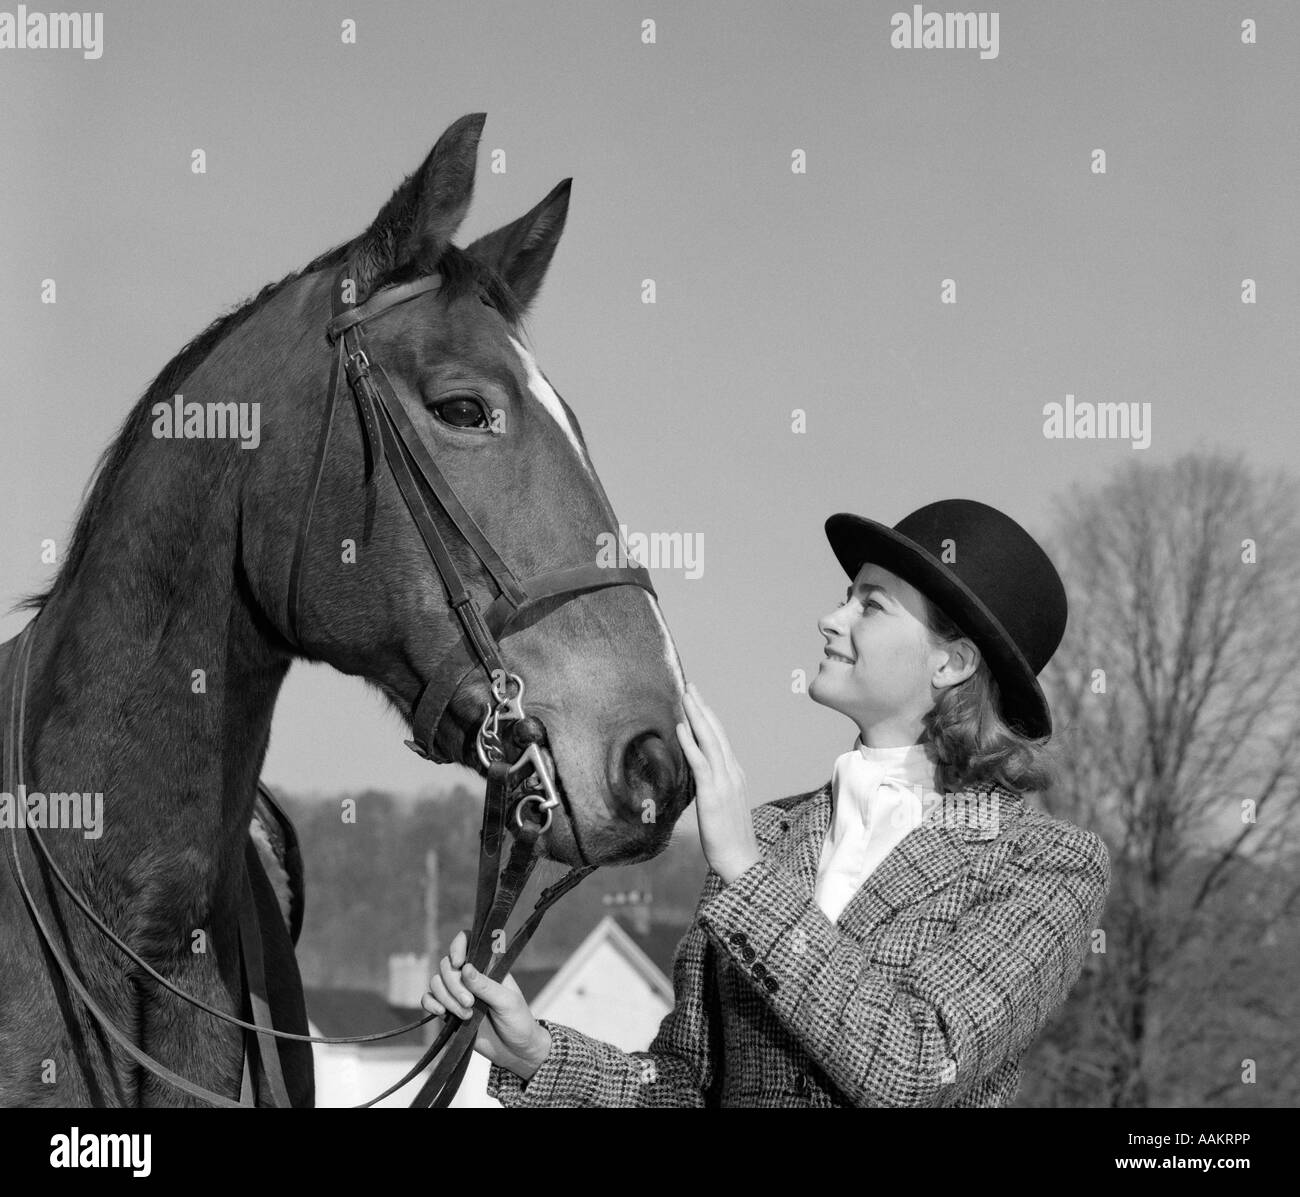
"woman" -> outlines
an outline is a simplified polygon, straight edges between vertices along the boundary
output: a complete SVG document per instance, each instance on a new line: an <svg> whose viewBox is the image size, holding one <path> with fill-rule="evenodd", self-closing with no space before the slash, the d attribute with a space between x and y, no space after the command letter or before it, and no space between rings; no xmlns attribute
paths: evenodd
<svg viewBox="0 0 1300 1197"><path fill-rule="evenodd" d="M1037 679L1065 632L1066 600L1059 576L1040 547L1010 517L976 501L948 500L921 508L892 528L848 513L826 520L827 538L852 582L846 600L817 624L827 644L810 696L853 720L860 734L821 789L750 808L746 782L718 720L690 686L677 733L695 777L701 840L710 868L692 927L678 947L674 968L675 1003L647 1051L626 1053L563 1025L534 1019L512 977L500 984L465 966L465 934L458 935L423 1001L426 1010L466 1017L476 999L489 1008L475 1047L492 1061L488 1092L507 1106L1005 1106L1019 1085L1019 1061L1078 977L1108 891L1111 865L1100 837L1028 807L1020 796L1049 782L1044 747L1052 719Z"/></svg>

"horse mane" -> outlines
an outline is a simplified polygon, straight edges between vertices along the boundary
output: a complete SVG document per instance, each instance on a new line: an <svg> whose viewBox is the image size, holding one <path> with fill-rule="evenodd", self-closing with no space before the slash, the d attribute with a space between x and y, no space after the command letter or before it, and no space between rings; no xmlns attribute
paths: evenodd
<svg viewBox="0 0 1300 1197"><path fill-rule="evenodd" d="M276 282L270 283L232 310L220 316L194 337L168 362L133 407L96 463L64 557L52 583L44 590L22 597L13 610L40 610L77 573L112 489L146 426L155 403L169 401L187 377L213 352L217 345L263 307L286 286L305 275L325 268L342 265L361 238L338 245ZM439 255L424 252L381 274L367 293L438 272L444 277L440 293L450 302L478 290L515 331L521 331L526 310L501 277L488 265L449 242Z"/></svg>

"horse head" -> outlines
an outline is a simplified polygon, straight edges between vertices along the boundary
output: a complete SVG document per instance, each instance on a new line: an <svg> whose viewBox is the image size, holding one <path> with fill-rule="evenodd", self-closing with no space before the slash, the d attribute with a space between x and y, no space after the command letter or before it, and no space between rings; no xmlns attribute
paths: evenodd
<svg viewBox="0 0 1300 1197"><path fill-rule="evenodd" d="M343 288L342 307L375 305L403 284L437 275L439 284L365 324L366 345L418 440L505 568L521 582L559 569L596 565L618 534L618 522L595 470L577 419L526 348L522 324L538 293L565 224L571 180L564 180L527 214L461 249L451 242L471 202L481 113L450 125L419 170L403 182L363 235L332 252L271 301L264 320L248 325L243 352L256 361L281 352L279 393L247 475L241 506L241 559L255 603L287 650L373 682L409 722L430 686L440 695L425 752L478 768L475 738L491 695L487 674L463 650L464 633L390 461L379 460L348 395L321 425L330 385L331 352L321 331ZM513 614L500 642L509 670L526 682L526 711L541 717L568 818L557 816L546 835L546 851L557 861L603 863L643 859L660 851L690 796L690 777L673 730L682 713L681 666L653 592L621 584L538 598ZM438 533L475 602L487 609L497 597L499 585L442 507L432 503ZM292 595L290 565L297 554L299 580Z"/></svg>

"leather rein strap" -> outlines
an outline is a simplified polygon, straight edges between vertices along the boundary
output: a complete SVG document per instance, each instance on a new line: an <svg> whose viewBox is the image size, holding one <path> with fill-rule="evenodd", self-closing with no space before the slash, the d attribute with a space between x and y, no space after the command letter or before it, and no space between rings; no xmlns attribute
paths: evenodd
<svg viewBox="0 0 1300 1197"><path fill-rule="evenodd" d="M366 451L365 483L386 463L435 566L465 636L436 665L412 712L413 750L431 760L448 760L434 751L434 736L455 692L476 668L484 669L498 705L478 735L487 774L475 911L466 959L494 980L502 980L551 905L596 867L586 863L541 892L533 910L501 952L494 949L536 863L542 826L510 813L515 770L502 757L496 717L511 712L515 747L528 750L534 770L544 769L536 747L546 734L542 724L522 712L522 681L506 670L497 640L525 607L546 598L577 594L614 585L636 585L656 595L645 568L603 568L592 562L552 570L521 582L499 556L429 454L385 371L365 353L361 325L441 285L436 275L380 291L359 307L345 308L341 299L352 272L346 266L335 279L327 336L334 346L327 400L290 567L287 598L290 635L299 644L301 593L309 535L344 377L353 394ZM236 1101L187 1080L144 1052L112 1021L80 978L44 919L23 871L16 826L9 837L9 861L19 892L46 949L93 1019L137 1064L174 1087L210 1105L241 1108L256 1105L249 1076L248 1034L254 1035L268 1080L271 1106L290 1104L275 1041L283 1039L329 1044L364 1043L397 1036L434 1020L432 1015L390 1031L346 1037L313 1036L274 1030L272 1025L249 869L259 866L254 852L246 849L239 915L240 954L254 1020L248 1023L181 991L113 932L69 882L35 827L26 828L54 880L108 941L154 981L198 1009L247 1033L242 1098ZM447 1107L464 1076L485 1008L479 1003L463 1022L444 1015L439 1033L407 1075L359 1108L370 1107L412 1081L443 1054L411 1105ZM31 621L13 645L8 710L3 729L4 786L18 801L24 779L23 752L28 674L36 620ZM484 614L474 601L441 534L424 494L431 495L491 576L499 592ZM518 681L519 693L507 703L500 688L505 677ZM500 862L507 828L514 836L504 873Z"/></svg>

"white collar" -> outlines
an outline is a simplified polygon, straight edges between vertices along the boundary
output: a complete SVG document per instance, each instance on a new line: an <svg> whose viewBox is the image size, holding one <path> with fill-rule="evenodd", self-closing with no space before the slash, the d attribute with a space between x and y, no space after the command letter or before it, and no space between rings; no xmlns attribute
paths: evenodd
<svg viewBox="0 0 1300 1197"><path fill-rule="evenodd" d="M930 768L924 745L919 744L879 747L865 746L860 733L851 751L856 750L863 759L869 762L877 762L892 767L915 767L920 761Z"/></svg>
<svg viewBox="0 0 1300 1197"><path fill-rule="evenodd" d="M925 814L942 798L936 791L936 770L923 745L917 744L875 748L865 745L859 735L852 749L838 757L833 768L831 793L832 807L832 834L851 820L869 826L872 821L872 809L880 784L886 781L919 794ZM846 795L847 801L839 800Z"/></svg>

